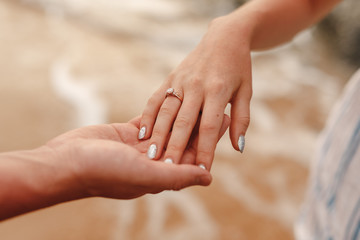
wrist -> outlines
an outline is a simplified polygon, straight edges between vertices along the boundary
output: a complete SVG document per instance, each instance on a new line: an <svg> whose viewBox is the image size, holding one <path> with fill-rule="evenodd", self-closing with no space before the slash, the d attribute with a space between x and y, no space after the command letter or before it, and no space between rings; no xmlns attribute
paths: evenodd
<svg viewBox="0 0 360 240"><path fill-rule="evenodd" d="M51 149L47 147L42 147L32 150L4 153L0 155L0 183L2 187L0 190L0 205L7 207L0 209L0 219L4 219L34 210L43 208L67 201L78 199L84 197L76 183L76 179L69 164L57 157L55 152Z"/></svg>
<svg viewBox="0 0 360 240"><path fill-rule="evenodd" d="M252 43L252 38L254 27L253 29L253 24L250 20L245 18L245 15L242 19L244 20L239 21L239 16L236 16L235 17L235 13L238 15L240 14L236 12L216 18L210 23L208 33L212 35L216 35L223 40L225 44L234 49L240 50L245 49L250 51Z"/></svg>
<svg viewBox="0 0 360 240"><path fill-rule="evenodd" d="M64 155L45 145L39 148L33 150L33 159L38 162L38 164L42 166L42 171L37 172L39 175L37 179L39 182L43 181L45 182L43 186L40 185L39 194L43 193L42 189L40 189L44 187L48 189L44 191L44 197L47 197L55 203L69 201L87 197L83 190L78 177L77 169L74 163Z"/></svg>

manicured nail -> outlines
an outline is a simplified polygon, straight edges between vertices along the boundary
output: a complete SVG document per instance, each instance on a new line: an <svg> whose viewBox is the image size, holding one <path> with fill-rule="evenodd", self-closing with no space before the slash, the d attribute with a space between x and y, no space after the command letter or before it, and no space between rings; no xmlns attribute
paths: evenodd
<svg viewBox="0 0 360 240"><path fill-rule="evenodd" d="M173 164L173 160L170 158L166 158L164 162L166 163Z"/></svg>
<svg viewBox="0 0 360 240"><path fill-rule="evenodd" d="M147 154L148 158L153 159L154 159L157 151L157 146L155 144L151 144L148 150Z"/></svg>
<svg viewBox="0 0 360 240"><path fill-rule="evenodd" d="M199 164L198 166L203 169L206 170L206 168L204 164Z"/></svg>
<svg viewBox="0 0 360 240"><path fill-rule="evenodd" d="M238 146L241 153L243 153L245 146L245 137L242 135L241 135L238 140Z"/></svg>
<svg viewBox="0 0 360 240"><path fill-rule="evenodd" d="M144 125L140 130L138 135L138 139L140 140L144 138L145 136L146 131L146 127Z"/></svg>

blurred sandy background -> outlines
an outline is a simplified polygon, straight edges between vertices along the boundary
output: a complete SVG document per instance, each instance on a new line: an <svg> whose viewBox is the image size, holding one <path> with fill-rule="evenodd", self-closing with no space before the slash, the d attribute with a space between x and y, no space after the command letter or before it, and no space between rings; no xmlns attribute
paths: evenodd
<svg viewBox="0 0 360 240"><path fill-rule="evenodd" d="M316 139L324 124L326 117L344 85L354 69L324 50L323 43L314 39L312 31L306 31L297 37L294 42L278 49L253 55L254 96L252 102L252 121L247 136L247 144L244 155L233 151L227 133L218 145L216 159L212 169L214 180L211 186L206 188L197 187L178 192L168 192L131 201L124 201L104 199L90 199L63 204L9 220L0 223L0 239L8 240L79 239L130 239L165 240L271 239L284 240L293 239L292 226L304 196L311 157L315 147ZM124 122L140 114L147 100L171 71L199 41L211 18L232 11L235 1L225 0L176 0L172 1L158 0L149 1L141 0L92 0L0 0L0 151L34 148L63 132L80 126L108 122Z"/></svg>

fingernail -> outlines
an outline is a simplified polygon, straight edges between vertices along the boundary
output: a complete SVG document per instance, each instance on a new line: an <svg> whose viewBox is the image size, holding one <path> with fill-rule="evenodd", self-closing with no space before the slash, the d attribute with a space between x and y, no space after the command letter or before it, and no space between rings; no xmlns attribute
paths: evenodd
<svg viewBox="0 0 360 240"><path fill-rule="evenodd" d="M173 160L170 158L166 158L164 162L166 163L173 164Z"/></svg>
<svg viewBox="0 0 360 240"><path fill-rule="evenodd" d="M206 168L204 164L199 164L198 166L203 169L206 170Z"/></svg>
<svg viewBox="0 0 360 240"><path fill-rule="evenodd" d="M238 146L241 153L243 153L245 145L245 139L244 135L241 135L239 138L238 142Z"/></svg>
<svg viewBox="0 0 360 240"><path fill-rule="evenodd" d="M144 138L145 136L146 131L146 127L144 125L140 130L138 135L138 139L140 140Z"/></svg>
<svg viewBox="0 0 360 240"><path fill-rule="evenodd" d="M153 159L154 159L157 151L157 146L155 144L151 144L148 150L147 154L148 158Z"/></svg>

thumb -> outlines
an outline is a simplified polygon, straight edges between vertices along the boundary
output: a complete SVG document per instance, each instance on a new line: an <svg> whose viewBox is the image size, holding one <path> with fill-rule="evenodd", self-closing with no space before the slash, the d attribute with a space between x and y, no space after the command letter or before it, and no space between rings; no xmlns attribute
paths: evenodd
<svg viewBox="0 0 360 240"><path fill-rule="evenodd" d="M157 166L157 171L152 171L153 175L152 180L147 182L156 188L160 188L162 190L180 190L187 187L197 185L207 186L211 183L212 179L211 174L207 171L202 169L197 166L185 164L173 164L165 163L161 161L151 161L151 163Z"/></svg>

